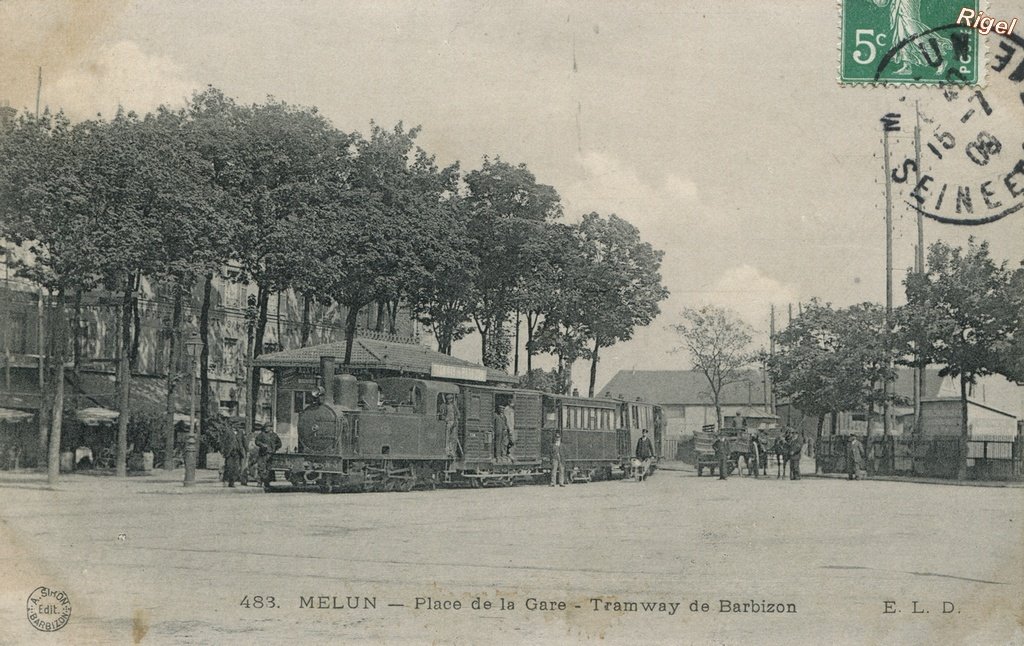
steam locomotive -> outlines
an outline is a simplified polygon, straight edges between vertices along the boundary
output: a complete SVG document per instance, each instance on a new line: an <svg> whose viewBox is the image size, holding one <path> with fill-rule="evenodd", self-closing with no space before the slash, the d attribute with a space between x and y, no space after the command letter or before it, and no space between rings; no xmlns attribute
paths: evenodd
<svg viewBox="0 0 1024 646"><path fill-rule="evenodd" d="M562 454L571 482L610 478L629 473L634 449L643 429L648 431L656 453L651 468L661 454L664 419L661 407L640 401L553 395L517 388L400 377L361 381L348 374L336 374L333 358L321 358L323 394L319 401L299 414L297 453L275 453L270 460L267 489L282 485L325 492L410 490L448 485L479 487L527 482L551 475L550 451L556 432L561 436ZM510 405L515 415L505 414L514 444L509 452L494 417Z"/></svg>

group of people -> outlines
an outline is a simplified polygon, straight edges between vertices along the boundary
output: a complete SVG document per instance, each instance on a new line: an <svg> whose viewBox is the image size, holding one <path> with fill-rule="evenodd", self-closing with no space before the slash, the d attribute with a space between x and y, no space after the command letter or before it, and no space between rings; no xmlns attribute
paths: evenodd
<svg viewBox="0 0 1024 646"><path fill-rule="evenodd" d="M246 485L250 474L254 468L257 481L265 485L269 482L270 475L269 468L271 456L282 448L282 442L278 434L268 427L264 425L254 437L251 446L244 441L244 434L238 429L229 426L223 433L221 439L221 454L224 460L222 478L228 487L234 487L236 482Z"/></svg>
<svg viewBox="0 0 1024 646"><path fill-rule="evenodd" d="M643 429L636 445L635 456L639 464L637 480L645 481L650 471L650 466L655 454L653 445L646 429ZM565 463L560 434L556 432L554 436L551 452L551 482L549 486L566 486Z"/></svg>
<svg viewBox="0 0 1024 646"><path fill-rule="evenodd" d="M771 451L776 457L778 479L785 475L787 464L791 480L801 480L800 463L804 442L803 435L792 429L788 428L772 442ZM768 448L762 431L750 435L745 459L748 472L756 477L760 474L767 475ZM720 432L716 436L713 445L718 463L719 479L727 479L730 468L729 461L733 452L730 438ZM740 441L737 437L734 441Z"/></svg>

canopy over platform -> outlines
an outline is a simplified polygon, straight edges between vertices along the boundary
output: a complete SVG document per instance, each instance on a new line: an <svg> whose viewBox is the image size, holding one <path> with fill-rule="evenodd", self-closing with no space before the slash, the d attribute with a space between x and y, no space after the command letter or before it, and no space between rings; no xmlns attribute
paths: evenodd
<svg viewBox="0 0 1024 646"><path fill-rule="evenodd" d="M517 378L502 371L493 369L437 352L421 345L408 344L357 337L353 343L351 369L427 378L498 383L517 383ZM263 355L254 360L255 366L273 369L278 368L318 368L321 356L335 357L340 367L345 354L345 341L291 349Z"/></svg>

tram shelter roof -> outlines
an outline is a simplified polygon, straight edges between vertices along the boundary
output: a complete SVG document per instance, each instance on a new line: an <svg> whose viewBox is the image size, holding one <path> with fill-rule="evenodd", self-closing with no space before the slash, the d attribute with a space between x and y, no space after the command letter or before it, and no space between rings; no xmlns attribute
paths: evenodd
<svg viewBox="0 0 1024 646"><path fill-rule="evenodd" d="M507 384L516 383L516 378L504 372L437 352L421 345L357 337L353 343L351 364L347 366L353 369L441 379ZM345 354L345 342L341 341L286 350L262 355L252 363L256 366L270 369L319 367L320 358L324 356L336 357L339 367Z"/></svg>

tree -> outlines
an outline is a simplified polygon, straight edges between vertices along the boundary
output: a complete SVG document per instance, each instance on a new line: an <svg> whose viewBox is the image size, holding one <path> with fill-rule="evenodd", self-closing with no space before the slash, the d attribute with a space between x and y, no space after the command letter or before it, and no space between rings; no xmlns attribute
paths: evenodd
<svg viewBox="0 0 1024 646"><path fill-rule="evenodd" d="M432 157L414 145L419 128L406 131L400 122L390 132L373 124L370 139L357 138L352 187L334 200L334 210L323 224L330 250L322 259L325 275L330 277L328 291L335 300L346 308L346 341L345 362L350 364L359 311L375 302L389 303L393 320L400 300L419 294L419 298L448 271L458 272L459 260L450 255L451 228L458 225L455 210L442 207L443 198L453 192L457 166L439 170Z"/></svg>
<svg viewBox="0 0 1024 646"><path fill-rule="evenodd" d="M471 252L467 233L466 210L464 201L457 195L453 194L442 201L440 208L447 213L446 224L439 232L440 251L433 269L412 277L410 293L410 305L418 320L432 330L438 345L438 352L451 355L453 342L460 340L473 330L468 324L473 303L474 284L478 271L478 262Z"/></svg>
<svg viewBox="0 0 1024 646"><path fill-rule="evenodd" d="M662 285L659 271L663 253L642 240L637 229L631 224L613 214L605 220L595 213L586 215L575 231L581 240L582 255L578 260L578 277L583 286L584 321L592 346L589 352L590 363L589 396L593 398L600 350L631 338L636 327L649 325L660 312L658 303L668 297L668 290Z"/></svg>
<svg viewBox="0 0 1024 646"><path fill-rule="evenodd" d="M232 256L241 266L239 281L256 283L256 315L249 359L254 360L262 354L270 295L290 288L295 278L295 268L304 262L305 248L298 245L291 235L295 221L310 214L316 207L326 202L325 187L330 186L330 174L337 170L336 158L345 155L345 146L338 143L345 138L314 109L298 107L269 98L265 103L246 106L223 106L212 96L207 102L214 114L225 111L231 122L226 147L210 146L223 155L230 168L232 186L242 214L232 231ZM255 419L261 381L258 369L250 375L251 388L248 397L247 420Z"/></svg>
<svg viewBox="0 0 1024 646"><path fill-rule="evenodd" d="M95 223L102 205L92 200L90 188L81 180L87 165L83 133L60 114L46 112L38 119L27 114L5 122L0 137L0 235L27 250L29 259L14 264L16 273L38 284L50 292L57 302L48 327L53 369L53 403L40 401L40 417L47 405L51 405L50 428L40 425L40 461L46 461L49 485L55 485L59 478L59 456L64 405L63 398L66 343L66 301L69 294L91 289L99 280L97 260L101 251L96 244Z"/></svg>
<svg viewBox="0 0 1024 646"><path fill-rule="evenodd" d="M681 337L694 365L707 379L716 411L716 423L719 428L722 424L721 394L725 386L743 380L742 370L752 362L754 356L749 349L752 339L752 328L728 310L710 305L697 309L685 307L682 314L684 322L670 326Z"/></svg>
<svg viewBox="0 0 1024 646"><path fill-rule="evenodd" d="M920 361L942 365L940 376L960 377L961 418L960 453L958 478L966 478L966 455L968 435L968 389L980 377L1006 370L1006 359L1012 347L1015 331L1019 329L1021 310L1018 298L1012 291L1012 276L1004 262L998 264L991 258L987 242L978 243L971 237L966 251L937 241L929 249L926 272L909 274L904 281L908 301L903 316L909 338L921 340Z"/></svg>
<svg viewBox="0 0 1024 646"><path fill-rule="evenodd" d="M481 353L485 366L506 370L509 356L503 350L508 342L505 327L510 315L522 301L523 276L528 272L527 259L524 249L529 235L539 230L527 224L553 221L562 214L559 196L553 187L537 183L536 178L524 164L514 166L497 158L493 160L485 156L482 168L467 173L465 179L468 191L466 198L470 211L468 232L472 245L472 253L479 261L472 314L481 341Z"/></svg>
<svg viewBox="0 0 1024 646"><path fill-rule="evenodd" d="M143 123L151 132L151 145L146 153L166 164L161 175L161 190L156 209L159 217L150 233L158 243L152 251L151 279L170 285L172 296L172 313L168 328L168 347L166 361L166 386L164 428L165 469L174 469L174 415L176 411L176 394L180 381L191 374L191 369L182 375L185 364L182 352L185 302L200 279L219 270L228 258L232 210L225 191L210 178L213 166L199 153L202 136L195 119L185 110L173 111L162 106L155 114L147 116Z"/></svg>

